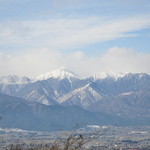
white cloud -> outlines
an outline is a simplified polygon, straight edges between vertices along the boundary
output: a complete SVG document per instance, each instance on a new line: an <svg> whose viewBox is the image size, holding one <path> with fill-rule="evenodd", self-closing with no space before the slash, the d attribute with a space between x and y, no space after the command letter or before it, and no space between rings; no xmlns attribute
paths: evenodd
<svg viewBox="0 0 150 150"><path fill-rule="evenodd" d="M78 74L86 76L98 73L99 72L106 72L110 71L115 72L131 72L135 73L140 72L145 72L150 74L150 70L149 66L150 62L150 54L147 54L136 52L132 49L115 47L110 49L109 49L103 54L97 57L93 58L88 57L84 53L80 51L64 55L55 51L51 51L47 49L37 50L33 50L27 51L24 53L13 56L7 56L1 53L0 56L0 71L1 69L0 75L16 74L19 75L32 76L39 75L61 67L65 67L71 70L72 70Z"/></svg>
<svg viewBox="0 0 150 150"><path fill-rule="evenodd" d="M150 73L150 70L148 65L150 62L150 54L146 54L138 52L133 51L132 49L122 48L115 47L110 49L109 49L106 54L103 55L100 60L106 67L106 69L111 70L115 72L145 72Z"/></svg>
<svg viewBox="0 0 150 150"><path fill-rule="evenodd" d="M88 44L106 41L113 40L118 38L134 36L138 36L129 32L140 30L147 28L150 28L150 21L149 17L137 17L119 20L110 20L105 18L95 17L88 17L90 18L74 19L69 18L65 19L53 19L49 20L31 21L13 22L9 22L4 24L0 24L0 45L7 45L11 47L12 45L19 46L19 48L27 47L33 48L37 48L42 47L52 49L68 49L77 48L88 45Z"/></svg>

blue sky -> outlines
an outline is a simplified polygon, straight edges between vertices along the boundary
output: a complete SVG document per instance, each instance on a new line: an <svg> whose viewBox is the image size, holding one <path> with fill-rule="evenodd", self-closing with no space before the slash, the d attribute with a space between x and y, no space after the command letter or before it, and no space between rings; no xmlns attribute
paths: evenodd
<svg viewBox="0 0 150 150"><path fill-rule="evenodd" d="M114 66L107 65L111 62L106 63L102 62L103 58L110 54L113 49L117 56L112 56L113 58L117 57L121 50L131 56L134 52L133 59L135 55L142 55L144 60L143 66L144 65L150 62L144 62L149 60L150 50L150 0L41 0L0 0L0 68L2 71L1 75L10 74L8 73L17 74L36 75L62 66L62 64L69 68L73 68L75 70L81 66L83 71L78 73L88 74L95 73L99 71L107 71L111 70L117 72L122 71L145 72L150 73L148 67L143 69L138 67L139 60L137 58L131 65L130 63L126 65L126 69L122 69L125 64L119 62L120 58L117 62L113 62ZM43 55L43 62L40 66L35 58L41 59L37 55L45 52L46 59ZM26 71L22 71L21 66L16 64L20 64L19 60L24 59L28 63L24 64ZM88 70L84 69L86 64L94 65L94 69L90 73ZM55 57L59 62L48 61L51 57ZM68 66L69 60L74 57L72 65ZM14 68L3 71L1 68L5 68L5 63L8 68ZM65 62L60 60L67 56L68 60ZM78 56L80 60L80 64L75 63ZM106 67L100 67L104 69L98 69L98 66L103 66L104 63ZM119 67L115 67L117 63L123 64ZM93 62L99 65L96 67ZM46 53L50 55L49 59ZM13 67L9 65L13 63ZM29 58L31 53L32 58ZM33 68L38 68L33 71ZM4 63L4 60L8 62ZM134 66L131 68L128 66ZM48 66L43 68L43 66Z"/></svg>

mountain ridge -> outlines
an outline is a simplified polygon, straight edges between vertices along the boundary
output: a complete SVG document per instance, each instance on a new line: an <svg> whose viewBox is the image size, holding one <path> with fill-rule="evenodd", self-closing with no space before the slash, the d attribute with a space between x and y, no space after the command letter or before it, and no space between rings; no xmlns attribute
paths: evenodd
<svg viewBox="0 0 150 150"><path fill-rule="evenodd" d="M7 102L11 104L11 97L17 97L17 99L20 99L20 102L16 101L13 102L12 108L16 108L22 115L27 117L30 113L28 111L30 110L32 113L33 120L36 119L38 122L38 118L34 118L36 115L40 115L40 108L42 111L43 116L49 114L52 120L47 119L56 123L57 124L55 119L51 115L53 114L49 108L58 108L57 112L63 113L61 111L62 107L66 115L71 112L71 107L75 109L80 108L79 110L85 110L85 118L91 117L89 112L95 113L94 114L93 118L98 120L98 122L93 122L97 120L92 120L92 123L101 123L96 114L100 114L103 123L105 122L107 124L108 122L114 125L137 124L141 124L150 125L150 75L143 73L137 73L135 74L131 73L120 75L116 78L111 75L96 78L92 77L82 78L75 77L71 75L66 74L61 77L61 72L59 76L48 76L48 79L39 80L32 82L34 80L21 84L20 83L20 78L14 77L11 81L9 76L8 81L10 82L0 82L0 92L10 96L10 98ZM17 115L15 110L13 109L14 116ZM78 117L80 117L82 111L79 111ZM75 111L73 115L68 117L76 116ZM112 118L117 122L112 122ZM20 122L15 127L19 127ZM67 123L71 125L71 121ZM9 104L5 105L10 107ZM57 115L54 117L59 118ZM17 81L13 80L17 78ZM104 117L101 116L104 113ZM110 118L111 122L108 121ZM2 108L7 108L3 106ZM52 123L50 126L52 127ZM45 119L44 122L47 120ZM22 108L22 110L19 109ZM42 120L42 118L39 119Z"/></svg>
<svg viewBox="0 0 150 150"><path fill-rule="evenodd" d="M84 77L82 77L78 75L72 71L68 69L64 68L60 68L60 69L53 70L49 72L36 76L32 76L32 77L25 76L11 75L12 74L5 76L1 76L0 79L0 83L5 83L5 80L7 84L8 82L9 84L8 80L12 81L10 83L13 83L16 79L16 83L19 84L23 83L22 84L27 83L25 82L20 82L23 80L29 80L30 82L34 82L42 80L46 80L50 78L58 78L62 79L67 78L80 78L78 79L93 78L95 80L99 79L112 78L116 79L124 77L131 74L136 74L140 76L145 75L150 75L147 73L137 73L125 72L121 72L117 73L108 71L109 72L99 72L96 74L91 75Z"/></svg>
<svg viewBox="0 0 150 150"><path fill-rule="evenodd" d="M112 96L117 95L122 93L133 92L137 91L141 89L145 89L150 88L150 77L148 74L142 73L135 74L129 73L122 76L119 75L118 78L110 76L109 74L103 78L99 77L96 78L92 77L86 78L80 79L82 78L76 78L78 77L71 74L72 73L64 72L67 71L63 69L55 71L53 71L57 73L57 76L51 77L53 76L47 76L48 78L41 79L33 82L28 78L24 78L29 80L25 83L23 84L17 83L22 79L16 76L8 76L8 80L13 79L13 82L13 83L8 82L2 83L4 82L0 82L0 92L2 92L9 95L19 97L33 102L37 102L42 103L48 105L57 104L57 103L61 104L62 102L66 101L70 102L66 99L68 96L68 99L72 97L74 99L79 99L80 102L83 101L84 97L91 97L91 101L93 101L92 104L96 99L96 101L102 97ZM79 93L80 97L76 97ZM5 77L6 81L7 77ZM75 96L74 98L71 96ZM99 97L98 99L95 97ZM2 81L1 78L0 81ZM14 81L16 79L18 80Z"/></svg>

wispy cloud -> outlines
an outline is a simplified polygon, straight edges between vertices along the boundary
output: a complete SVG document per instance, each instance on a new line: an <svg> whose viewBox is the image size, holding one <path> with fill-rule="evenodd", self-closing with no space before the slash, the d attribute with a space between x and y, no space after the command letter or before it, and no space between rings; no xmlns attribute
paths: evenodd
<svg viewBox="0 0 150 150"><path fill-rule="evenodd" d="M3 45L17 44L18 46L23 47L27 46L36 48L40 46L42 48L44 47L52 49L62 49L76 48L90 44L99 42L112 40L125 37L138 36L129 32L140 30L147 28L150 28L150 19L146 16L144 17L130 18L126 19L116 20L110 20L107 18L94 17L78 19L69 19L71 18L63 19L55 19L47 20L31 21L9 22L4 24L0 24L0 44Z"/></svg>

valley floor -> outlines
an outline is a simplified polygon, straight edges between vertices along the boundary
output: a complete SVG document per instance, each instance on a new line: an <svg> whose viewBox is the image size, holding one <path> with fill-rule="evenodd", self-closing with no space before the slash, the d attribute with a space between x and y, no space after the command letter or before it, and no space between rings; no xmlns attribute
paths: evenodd
<svg viewBox="0 0 150 150"><path fill-rule="evenodd" d="M0 137L0 150L4 150L7 149L7 150L14 145L19 145L25 149L27 149L30 147L34 147L43 145L43 147L47 146L47 147L57 143L58 145L63 147L63 145L70 135L71 137L72 135L73 140L78 139L75 137L79 136L85 143L82 147L83 149L100 150L110 149L113 150L125 150L132 149L145 150L149 150L150 148L150 128L149 126L143 127L125 127L103 126L88 126L88 127L80 129L73 131L68 131L50 132L22 131L18 130L18 132L14 130L2 130L1 128Z"/></svg>

